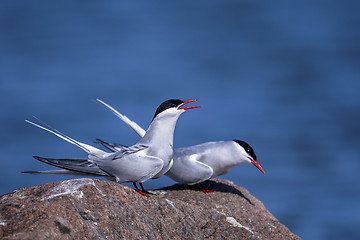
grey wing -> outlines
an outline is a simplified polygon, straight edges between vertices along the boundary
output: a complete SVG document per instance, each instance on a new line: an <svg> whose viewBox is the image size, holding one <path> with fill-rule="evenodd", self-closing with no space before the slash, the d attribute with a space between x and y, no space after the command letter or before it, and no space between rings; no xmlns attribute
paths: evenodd
<svg viewBox="0 0 360 240"><path fill-rule="evenodd" d="M99 168L98 165L85 159L61 159L45 158L36 156L32 156L36 159L42 162L61 168L74 172L78 172L77 173L76 175L81 173L87 175L87 174L99 176L111 176L111 175ZM24 173L35 173L37 172L31 171L27 171ZM53 172L49 171L48 174L55 174L55 172Z"/></svg>
<svg viewBox="0 0 360 240"><path fill-rule="evenodd" d="M99 167L116 178L116 181L120 183L123 182L143 182L155 176L163 167L163 161L159 158L143 155L140 156L136 154L129 154L125 157L105 160L98 163Z"/></svg>
<svg viewBox="0 0 360 240"><path fill-rule="evenodd" d="M200 156L196 154L191 154L189 155L185 154L181 151L175 151L173 156L174 160L173 166L171 168L165 175L177 182L185 184L193 185L204 181L210 179L213 173L213 169L209 166L197 160L197 158Z"/></svg>
<svg viewBox="0 0 360 240"><path fill-rule="evenodd" d="M149 146L141 144L137 144L130 147L123 147L122 150L114 152L114 153L110 155L110 159L111 158L114 160L116 160L124 157L138 152L145 149L149 148Z"/></svg>
<svg viewBox="0 0 360 240"><path fill-rule="evenodd" d="M115 143L109 143L97 138L96 141L98 143L105 147L109 150L113 152L121 151L122 150L125 148L127 148L127 146Z"/></svg>

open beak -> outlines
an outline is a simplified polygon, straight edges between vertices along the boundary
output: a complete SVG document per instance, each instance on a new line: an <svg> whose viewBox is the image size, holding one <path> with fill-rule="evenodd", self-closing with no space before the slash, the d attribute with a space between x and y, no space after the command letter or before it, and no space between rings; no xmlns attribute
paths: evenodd
<svg viewBox="0 0 360 240"><path fill-rule="evenodd" d="M249 157L249 159L253 165L259 169L264 175L265 173L265 171L264 170L258 161L256 161L253 159Z"/></svg>
<svg viewBox="0 0 360 240"><path fill-rule="evenodd" d="M176 108L179 110L187 110L202 107L200 106L194 106L182 107L185 105L192 102L197 101L200 99L193 99L189 100L183 101L185 102L178 106L180 107Z"/></svg>

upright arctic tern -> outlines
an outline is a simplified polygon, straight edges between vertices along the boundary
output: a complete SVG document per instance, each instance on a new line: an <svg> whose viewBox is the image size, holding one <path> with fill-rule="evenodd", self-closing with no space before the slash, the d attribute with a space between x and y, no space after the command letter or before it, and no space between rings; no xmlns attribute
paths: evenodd
<svg viewBox="0 0 360 240"><path fill-rule="evenodd" d="M192 185L199 183L214 177L228 173L231 167L244 163L250 163L257 167L261 172L265 174L265 172L259 162L252 147L246 142L239 140L234 140L230 141L225 141L209 142L189 147L175 149L173 155L173 164L170 170L165 175L178 182L183 184ZM136 123L109 106L113 112L117 116L134 130L140 137L144 136L147 132ZM98 142L110 150L115 152L120 150L125 146L118 144L111 144L101 140L97 139Z"/></svg>
<svg viewBox="0 0 360 240"><path fill-rule="evenodd" d="M146 196L145 191L142 185L143 182L158 175L162 172L171 167L173 150L172 148L173 142L173 134L177 120L181 114L187 110L199 107L197 106L183 107L186 104L196 100L189 100L185 101L174 99L163 102L157 109L153 119L147 131L138 143L130 147L124 147L119 151L111 153L107 153L94 147L77 141L69 137L57 130L42 122L47 128L27 120L25 121L31 124L56 135L64 140L77 146L88 154L88 159L59 159L45 158L34 156L35 159L51 165L65 169L66 170L36 171L26 171L25 173L57 174L62 175L79 175L102 176L119 183L126 182L132 182L137 192ZM140 184L142 191L137 188L136 181Z"/></svg>
<svg viewBox="0 0 360 240"><path fill-rule="evenodd" d="M151 156L157 157L163 160L164 164L162 170L151 178L158 178L166 173L170 169L173 164L173 137L176 123L180 115L187 110L197 108L201 106L193 106L183 107L184 105L199 100L197 99L193 99L184 101L177 99L172 99L164 102L160 105L156 111L152 121L147 131L141 137L143 138L137 143L149 145L149 147L146 151L147 154ZM109 105L97 98L97 101L109 108L116 116L119 113Z"/></svg>

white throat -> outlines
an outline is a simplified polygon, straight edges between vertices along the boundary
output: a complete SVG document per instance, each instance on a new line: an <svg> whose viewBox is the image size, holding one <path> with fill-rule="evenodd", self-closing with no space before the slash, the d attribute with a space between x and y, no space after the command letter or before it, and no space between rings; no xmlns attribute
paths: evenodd
<svg viewBox="0 0 360 240"><path fill-rule="evenodd" d="M154 118L144 136L144 137L138 142L149 146L149 147L146 151L146 153L152 156L159 157L165 162L165 166L169 162L172 157L173 151L173 141L174 133L177 121L179 117L184 111L175 109L169 109L159 114Z"/></svg>

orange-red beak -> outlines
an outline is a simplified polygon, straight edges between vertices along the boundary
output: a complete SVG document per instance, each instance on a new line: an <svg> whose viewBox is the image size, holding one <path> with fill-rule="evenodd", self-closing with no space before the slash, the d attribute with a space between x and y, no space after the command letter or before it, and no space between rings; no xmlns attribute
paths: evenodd
<svg viewBox="0 0 360 240"><path fill-rule="evenodd" d="M259 169L264 175L265 173L265 171L264 170L258 161L256 161L253 159L249 157L249 159L253 165Z"/></svg>
<svg viewBox="0 0 360 240"><path fill-rule="evenodd" d="M182 107L185 105L192 102L200 100L198 99L190 99L192 100L187 100L178 107L178 110L187 110L202 107L200 106L194 106Z"/></svg>

